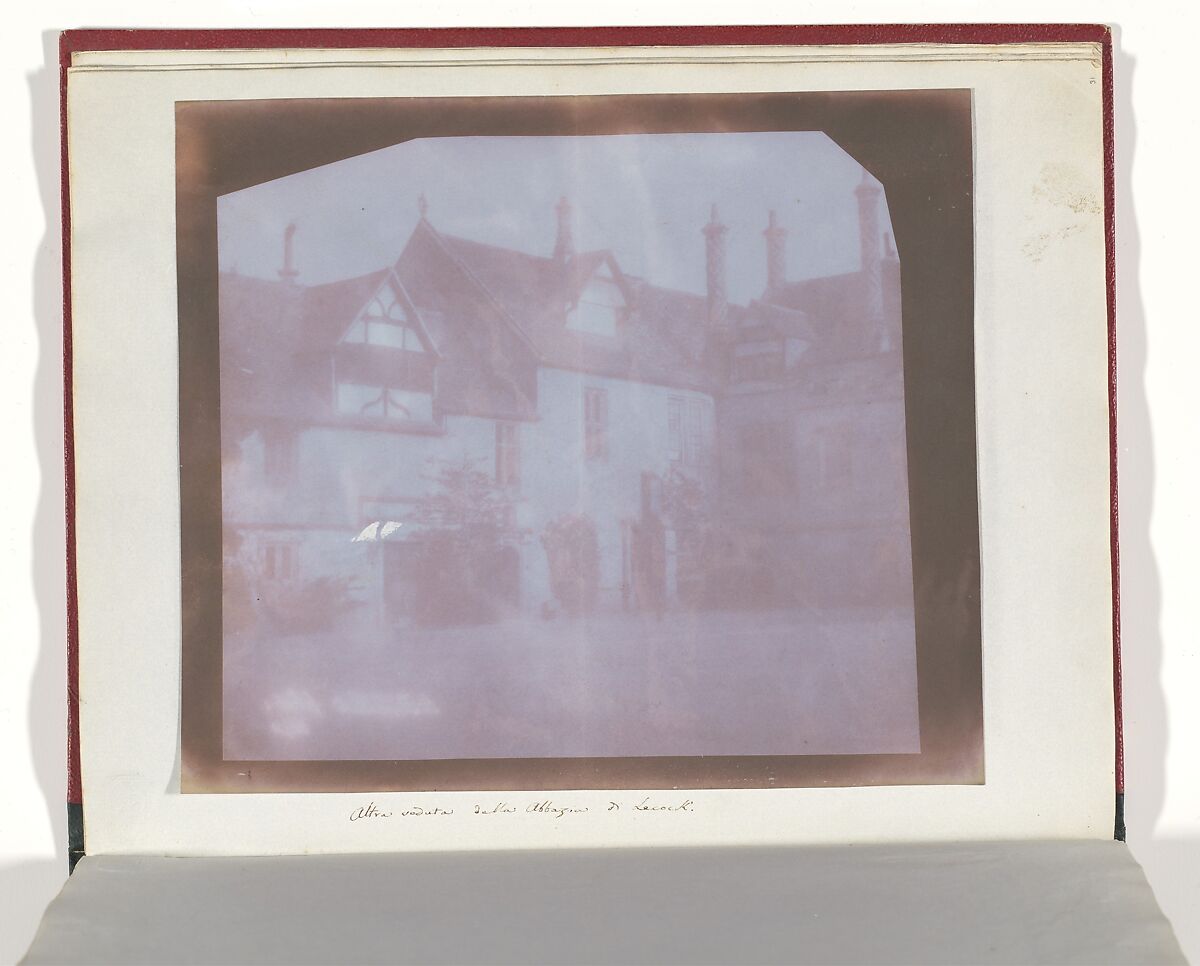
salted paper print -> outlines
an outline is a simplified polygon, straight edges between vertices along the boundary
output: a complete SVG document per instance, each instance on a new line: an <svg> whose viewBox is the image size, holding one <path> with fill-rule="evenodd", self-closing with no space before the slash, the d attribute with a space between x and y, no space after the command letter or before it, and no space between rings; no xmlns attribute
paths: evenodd
<svg viewBox="0 0 1200 966"><path fill-rule="evenodd" d="M719 770L690 773L688 763L759 761L920 761L922 739L908 453L902 266L884 184L821 130L419 137L222 193L215 197L220 501L220 722L208 745L248 779L256 765L278 768L287 788L377 788L727 785ZM904 780L903 771L856 777L855 783ZM230 790L228 782L198 780L186 790ZM780 783L820 784L819 768ZM247 779L233 790L265 790Z"/></svg>

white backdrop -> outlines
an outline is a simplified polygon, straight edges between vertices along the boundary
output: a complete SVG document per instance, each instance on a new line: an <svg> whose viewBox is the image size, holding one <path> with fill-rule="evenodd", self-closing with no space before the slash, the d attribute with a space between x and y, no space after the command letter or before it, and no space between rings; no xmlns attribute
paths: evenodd
<svg viewBox="0 0 1200 966"><path fill-rule="evenodd" d="M1200 19L1191 4L1161 3L942 0L938 2L770 3L749 1L735 10L742 23L936 21L1106 21L1116 26L1118 297L1125 700L1129 838L1191 958L1200 956L1200 784L1195 737L1200 731L1200 651L1195 630L1197 513L1188 496L1200 491L1196 422L1200 393L1190 365L1200 345L1189 299L1200 219L1193 182L1200 141L1188 42L1197 35ZM2 103L9 146L1 265L9 309L0 344L0 484L5 512L0 519L0 769L0 963L12 962L24 951L39 916L65 875L64 688L64 638L58 202L57 30L83 26L397 26L398 7L389 3L259 0L159 3L128 0L103 6L64 0L14 10L1 37L7 78ZM712 2L689 3L685 20L668 4L614 0L575 6L528 0L503 4L460 3L453 14L405 10L405 25L729 23L730 8Z"/></svg>

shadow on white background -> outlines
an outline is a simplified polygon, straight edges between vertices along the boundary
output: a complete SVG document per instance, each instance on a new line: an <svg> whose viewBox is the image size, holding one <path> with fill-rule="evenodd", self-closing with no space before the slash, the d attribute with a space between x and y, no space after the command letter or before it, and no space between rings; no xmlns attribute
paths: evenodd
<svg viewBox="0 0 1200 966"><path fill-rule="evenodd" d="M1156 462L1150 403L1147 390L1148 332L1141 288L1141 236L1134 206L1132 176L1138 157L1138 136L1145 123L1134 117L1133 93L1139 79L1135 57L1121 49L1122 31L1114 30L1114 80L1117 249L1118 427L1119 500L1127 841L1142 866L1189 959L1200 959L1200 832L1184 835L1162 826L1168 788L1167 756L1171 743L1164 683L1163 592L1152 533L1156 473L1163 460ZM1166 332L1160 327L1157 336L1165 340ZM1187 699L1176 690L1174 700Z"/></svg>
<svg viewBox="0 0 1200 966"><path fill-rule="evenodd" d="M1184 494L1197 477L1195 361L1184 348L1195 344L1196 215L1196 126L1187 83L1190 43L1200 25L1193 10L1166 18L1112 4L1009 2L999 18L994 6L937 0L919 10L927 20L1127 21L1116 42L1128 38L1139 59L1118 50L1116 64L1121 492L1128 839L1190 958L1200 963L1200 829L1197 770L1184 764L1196 735L1168 731L1168 722L1191 721L1198 691L1195 633L1196 589L1181 595L1179 586L1200 573L1195 561L1195 510L1180 512ZM20 89L12 82L5 115L20 146L31 122L36 177L23 165L8 182L10 223L1 264L9 292L27 292L30 250L35 243L33 311L37 333L28 325L28 296L11 299L0 364L5 440L3 545L5 585L14 598L0 605L5 665L0 675L0 729L6 754L5 796L0 802L0 963L12 962L24 952L46 904L65 878L65 657L58 227L58 28L92 24L90 6L64 0L51 15L59 23L50 31L42 8L23 8L2 39L5 65L27 72ZM108 23L161 24L167 17L181 25L307 26L330 21L328 6L305 1L258 17L240 4L179 4L167 12L148 2L125 2L107 10ZM615 2L589 15L539 3L525 3L508 19L526 22L656 23L677 19L640 4ZM755 3L737 8L744 22L780 22L796 15L775 4ZM1156 353L1149 383L1149 340L1139 276L1152 277ZM480 4L433 16L441 23L493 23L496 16ZM893 22L897 11L884 0L864 0L852 10L862 22ZM338 10L342 24L378 25L395 19L381 7ZM702 4L689 8L687 20L697 23L729 22L729 7ZM1134 164L1139 173L1140 224L1155 261L1143 265L1131 185ZM847 14L831 3L803 9L812 22L838 22ZM1134 144L1133 92L1138 90L1138 133L1155 147L1147 157ZM1159 514L1176 513L1165 530L1160 519L1152 544L1154 499ZM1179 430L1161 440L1153 465L1152 431ZM1171 492L1155 481L1169 465ZM1160 504L1164 491L1174 497L1170 508ZM1187 365L1187 379L1171 367Z"/></svg>
<svg viewBox="0 0 1200 966"><path fill-rule="evenodd" d="M40 200L44 223L34 256L32 306L36 331L31 331L28 316L10 319L7 338L36 350L36 372L17 371L4 389L26 388L32 375L32 408L27 395L15 411L32 411L32 433L37 465L30 465L27 440L14 440L3 448L21 455L9 465L20 467L29 497L37 497L31 528L28 516L13 525L15 551L28 551L21 588L30 588L8 606L0 605L7 623L22 606L37 619L10 631L4 646L10 650L2 676L6 689L27 689L27 699L12 707L14 758L22 751L17 742L23 737L25 761L14 761L17 771L6 784L22 798L5 809L0 833L0 963L13 962L25 952L44 908L65 881L67 870L66 791L66 663L64 473L62 366L62 296L59 185L59 84L57 32L41 34L44 66L25 75L37 185L28 184L28 207ZM11 479L4 503L11 506L18 495ZM24 658L27 674L16 673L15 657ZM17 261L22 272L28 271L28 261Z"/></svg>

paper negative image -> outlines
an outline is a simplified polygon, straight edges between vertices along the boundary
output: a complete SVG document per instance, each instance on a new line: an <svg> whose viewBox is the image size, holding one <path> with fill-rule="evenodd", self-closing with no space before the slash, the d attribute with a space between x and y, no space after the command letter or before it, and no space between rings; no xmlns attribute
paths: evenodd
<svg viewBox="0 0 1200 966"><path fill-rule="evenodd" d="M223 757L242 760L565 758L908 754L920 752L898 262L884 192L871 174L820 132L572 137L457 137L411 141L225 195L218 200L223 558Z"/></svg>
<svg viewBox="0 0 1200 966"><path fill-rule="evenodd" d="M184 622L181 747L184 791L628 789L956 783L984 781L974 397L971 98L969 90L792 94L199 102L177 106Z"/></svg>

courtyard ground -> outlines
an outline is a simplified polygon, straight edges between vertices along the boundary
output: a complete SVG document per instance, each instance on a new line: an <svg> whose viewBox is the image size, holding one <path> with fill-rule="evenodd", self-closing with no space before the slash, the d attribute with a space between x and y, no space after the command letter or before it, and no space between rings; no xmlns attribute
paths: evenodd
<svg viewBox="0 0 1200 966"><path fill-rule="evenodd" d="M224 663L225 758L246 760L849 754L919 752L915 654L911 611L853 611L773 610L756 612L698 612L543 620L518 620L476 627L409 628L269 637L239 636L226 641Z"/></svg>

